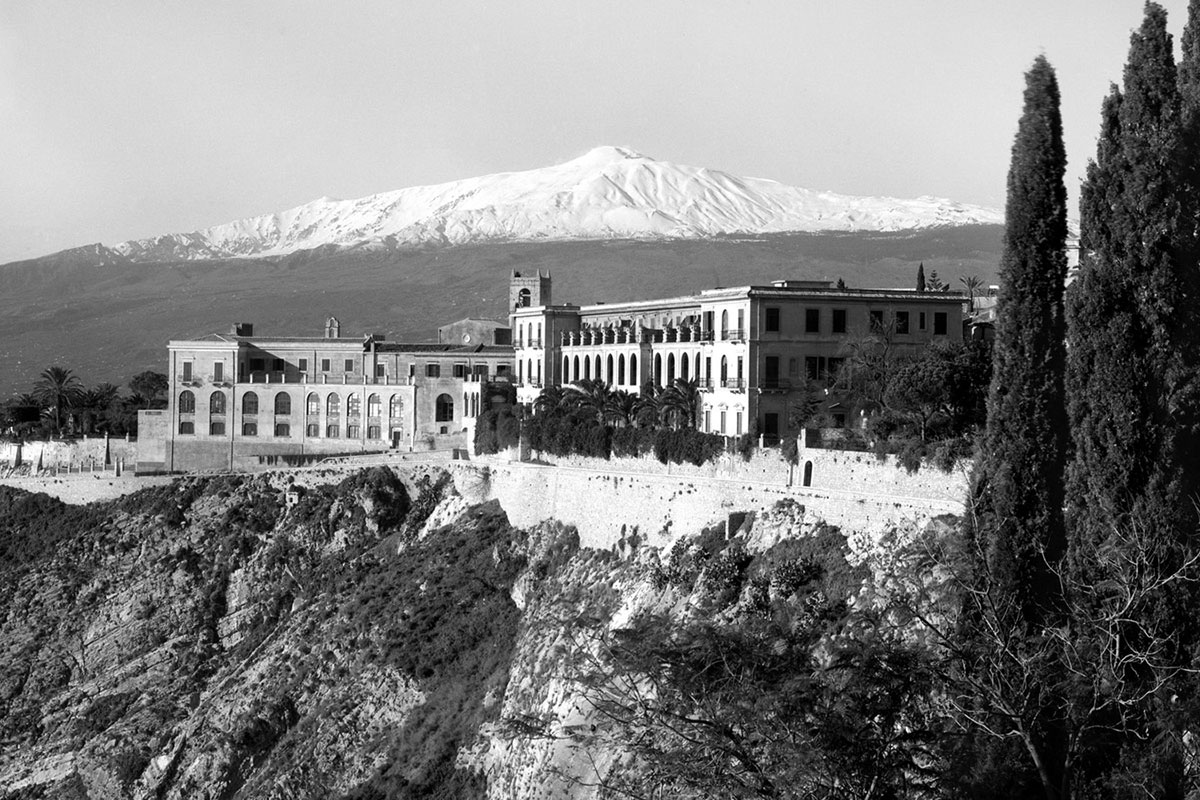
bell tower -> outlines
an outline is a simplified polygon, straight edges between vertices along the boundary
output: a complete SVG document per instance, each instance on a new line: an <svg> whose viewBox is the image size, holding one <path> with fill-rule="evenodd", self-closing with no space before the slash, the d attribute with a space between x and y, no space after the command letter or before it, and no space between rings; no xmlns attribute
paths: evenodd
<svg viewBox="0 0 1200 800"><path fill-rule="evenodd" d="M551 277L549 271L543 276L539 269L534 276L524 276L519 272L514 270L510 279L510 311L526 307L547 305L551 304Z"/></svg>

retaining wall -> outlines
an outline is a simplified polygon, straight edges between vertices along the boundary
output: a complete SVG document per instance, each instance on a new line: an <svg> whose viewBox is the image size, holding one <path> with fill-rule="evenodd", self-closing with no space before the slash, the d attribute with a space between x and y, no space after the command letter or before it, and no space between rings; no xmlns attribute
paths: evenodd
<svg viewBox="0 0 1200 800"><path fill-rule="evenodd" d="M910 476L889 460L881 462L871 454L805 450L798 468L782 462L774 451L760 454L743 465L726 465L730 473L720 474L721 465L699 467L671 465L670 472L656 461L641 459L559 459L557 466L511 461L503 457L477 457L473 462L455 462L450 466L458 491L473 503L496 498L516 526L529 526L551 517L578 528L583 545L607 549L635 530L651 545L668 545L677 535L696 533L705 526L726 521L732 513L767 511L780 501L789 498L804 507L805 520L822 520L848 531L875 535L893 526L911 523L922 524L939 515L962 513L966 487L965 466L947 474L932 469ZM812 486L803 487L797 477L807 462L813 462Z"/></svg>
<svg viewBox="0 0 1200 800"><path fill-rule="evenodd" d="M10 443L0 443L0 465L11 467L29 466L31 470L92 470L101 471L107 467L111 471L118 462L122 462L131 470L137 458L137 442L121 438L107 439L101 436L71 441L33 441L20 444Z"/></svg>

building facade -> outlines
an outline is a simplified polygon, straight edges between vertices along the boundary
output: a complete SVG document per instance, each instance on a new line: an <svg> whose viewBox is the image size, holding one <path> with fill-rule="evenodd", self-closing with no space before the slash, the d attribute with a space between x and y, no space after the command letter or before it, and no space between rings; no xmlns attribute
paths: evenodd
<svg viewBox="0 0 1200 800"><path fill-rule="evenodd" d="M885 337L897 357L914 356L934 341L962 341L963 297L955 293L932 293L893 289L847 289L822 281L777 280L769 285L719 288L667 299L584 306L552 303L550 275L527 277L514 272L510 286L510 321L514 344L519 403L531 403L545 385L600 379L614 388L638 394L646 383L665 388L677 378L695 381L702 393L701 430L733 437L753 430L771 441L789 433L787 408L802 386L830 385L855 341L871 335Z"/></svg>
<svg viewBox="0 0 1200 800"><path fill-rule="evenodd" d="M469 421L480 412L482 385L490 380L509 380L513 362L512 346L457 341L433 344L392 343L377 335L342 337L338 320L329 318L322 337L255 337L251 324L235 324L230 333L168 342L169 405L167 411L145 420L138 466L140 473L235 469L307 456L402 449L407 450L464 446Z"/></svg>

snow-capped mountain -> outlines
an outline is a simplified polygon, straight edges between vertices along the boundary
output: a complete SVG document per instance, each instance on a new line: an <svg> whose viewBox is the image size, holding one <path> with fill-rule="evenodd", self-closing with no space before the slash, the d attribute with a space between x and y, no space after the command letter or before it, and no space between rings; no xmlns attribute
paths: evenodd
<svg viewBox="0 0 1200 800"><path fill-rule="evenodd" d="M134 261L189 260L278 255L325 246L386 246L410 244L628 238L694 238L718 235L832 231L891 231L971 224L1002 224L1000 211L929 197L907 200L889 198L848 196L787 186L771 180L739 177L717 170L678 165L654 159L625 148L600 147L564 164L527 171L502 173L430 186L411 187L352 200L320 199L286 211L241 220L190 233L168 235L120 243L111 250Z"/></svg>

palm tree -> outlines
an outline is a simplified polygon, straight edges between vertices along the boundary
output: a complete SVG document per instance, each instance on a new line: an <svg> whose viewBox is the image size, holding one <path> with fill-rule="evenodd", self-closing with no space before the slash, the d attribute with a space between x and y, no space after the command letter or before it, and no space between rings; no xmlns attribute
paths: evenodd
<svg viewBox="0 0 1200 800"><path fill-rule="evenodd" d="M695 428L701 403L701 395L696 381L677 378L662 393L659 398L659 413L664 422L675 427Z"/></svg>
<svg viewBox="0 0 1200 800"><path fill-rule="evenodd" d="M977 275L961 276L960 281L966 289L969 297L969 311L974 311L974 298L977 292L982 286L982 281Z"/></svg>
<svg viewBox="0 0 1200 800"><path fill-rule="evenodd" d="M652 425L658 420L659 410L659 387L652 381L647 381L641 388L640 393L637 397L634 410L634 421L640 425Z"/></svg>
<svg viewBox="0 0 1200 800"><path fill-rule="evenodd" d="M610 395L607 411L608 418L616 422L623 427L631 425L635 421L638 404L638 397L625 390L617 390Z"/></svg>
<svg viewBox="0 0 1200 800"><path fill-rule="evenodd" d="M33 394L39 403L52 410L54 429L56 433L60 431L62 422L62 409L77 406L82 395L83 387L80 379L69 370L58 366L52 366L43 371L39 380L35 383Z"/></svg>
<svg viewBox="0 0 1200 800"><path fill-rule="evenodd" d="M102 427L107 427L107 415L113 403L119 395L119 388L110 383L102 383L94 388L84 391L78 403L78 407L81 412L83 432L89 433L93 430Z"/></svg>
<svg viewBox="0 0 1200 800"><path fill-rule="evenodd" d="M559 409L563 406L564 398L564 394L562 388L555 384L547 384L538 396L533 403L535 413L539 414L547 414Z"/></svg>
<svg viewBox="0 0 1200 800"><path fill-rule="evenodd" d="M568 385L564 394L564 403L573 408L585 411L595 416L600 425L605 424L611 393L608 385L603 380L598 379L584 380Z"/></svg>

